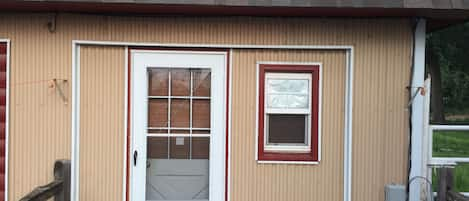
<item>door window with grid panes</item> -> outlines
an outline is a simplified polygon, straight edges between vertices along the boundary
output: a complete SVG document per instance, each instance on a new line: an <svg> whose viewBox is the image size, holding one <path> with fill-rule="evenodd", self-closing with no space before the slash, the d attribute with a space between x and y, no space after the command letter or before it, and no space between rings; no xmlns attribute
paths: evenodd
<svg viewBox="0 0 469 201"><path fill-rule="evenodd" d="M149 89L148 94L148 147L148 158L171 159L209 159L210 117L210 70L198 69L181 69L153 68L148 70Z"/></svg>
<svg viewBox="0 0 469 201"><path fill-rule="evenodd" d="M208 167L210 140L210 96L211 74L209 69L199 69L195 68L189 69L148 68L148 111L147 156L148 171L147 178L147 200L182 199L208 199L209 194ZM178 169L181 175L172 175L163 173ZM180 180L183 174L192 175Z"/></svg>

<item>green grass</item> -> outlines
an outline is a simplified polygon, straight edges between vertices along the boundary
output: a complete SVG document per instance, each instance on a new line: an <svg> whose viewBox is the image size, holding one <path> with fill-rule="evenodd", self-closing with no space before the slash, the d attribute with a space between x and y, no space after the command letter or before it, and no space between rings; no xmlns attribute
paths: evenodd
<svg viewBox="0 0 469 201"><path fill-rule="evenodd" d="M469 131L435 131L433 134L433 157L469 157Z"/></svg>
<svg viewBox="0 0 469 201"><path fill-rule="evenodd" d="M469 131L435 131L433 135L433 157L469 157ZM454 173L455 187L457 191L462 192L469 192L469 164L458 164L455 169ZM434 190L437 191L438 187L437 186L438 182L437 178L437 172L434 168L432 181L433 181Z"/></svg>
<svg viewBox="0 0 469 201"><path fill-rule="evenodd" d="M458 164L455 169L454 173L455 187L456 191L461 192L469 192L469 164ZM433 189L435 192L438 191L438 173L436 169L433 169L432 176Z"/></svg>

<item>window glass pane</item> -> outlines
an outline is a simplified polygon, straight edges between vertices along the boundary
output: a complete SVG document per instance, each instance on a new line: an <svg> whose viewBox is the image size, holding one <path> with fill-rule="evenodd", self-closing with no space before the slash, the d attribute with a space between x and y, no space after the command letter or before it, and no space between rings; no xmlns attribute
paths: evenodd
<svg viewBox="0 0 469 201"><path fill-rule="evenodd" d="M210 95L211 79L211 75L210 70L193 70L193 96L198 96L209 97Z"/></svg>
<svg viewBox="0 0 469 201"><path fill-rule="evenodd" d="M156 159L167 159L168 157L168 138L166 137L147 137L147 158Z"/></svg>
<svg viewBox="0 0 469 201"><path fill-rule="evenodd" d="M151 134L166 134L168 133L168 129L148 129L147 132Z"/></svg>
<svg viewBox="0 0 469 201"><path fill-rule="evenodd" d="M167 127L168 125L168 100L166 99L151 99L149 100L148 109L149 109L148 114L148 126L151 127Z"/></svg>
<svg viewBox="0 0 469 201"><path fill-rule="evenodd" d="M307 109L309 106L309 80L305 79L267 79L267 108L278 108Z"/></svg>
<svg viewBox="0 0 469 201"><path fill-rule="evenodd" d="M173 159L189 159L190 149L190 138L188 137L171 137L170 140L170 158Z"/></svg>
<svg viewBox="0 0 469 201"><path fill-rule="evenodd" d="M192 140L192 159L209 159L209 150L210 138L208 137L193 137Z"/></svg>
<svg viewBox="0 0 469 201"><path fill-rule="evenodd" d="M307 79L268 79L268 93L272 93L293 94L308 94L308 88L309 84Z"/></svg>
<svg viewBox="0 0 469 201"><path fill-rule="evenodd" d="M193 130L192 133L194 135L203 134L208 135L206 134L210 134L210 130Z"/></svg>
<svg viewBox="0 0 469 201"><path fill-rule="evenodd" d="M306 109L309 107L308 102L309 100L307 95L275 95L272 94L268 95L268 103L267 103L269 108L293 108Z"/></svg>
<svg viewBox="0 0 469 201"><path fill-rule="evenodd" d="M306 144L306 123L307 115L299 115L269 114L268 117L268 144L288 143L299 144Z"/></svg>
<svg viewBox="0 0 469 201"><path fill-rule="evenodd" d="M171 96L189 96L190 94L190 70L188 69L173 69L175 70L171 70Z"/></svg>
<svg viewBox="0 0 469 201"><path fill-rule="evenodd" d="M168 84L169 86L168 78L169 80L168 74L169 70L168 69L164 69L158 68L160 69L151 69L148 71L149 81L149 87L148 94L151 96L167 96L168 94Z"/></svg>
<svg viewBox="0 0 469 201"><path fill-rule="evenodd" d="M190 107L189 109L190 102L189 100L181 99L172 99L171 102L171 127L183 127L187 128L191 125L189 123L190 119Z"/></svg>
<svg viewBox="0 0 469 201"><path fill-rule="evenodd" d="M186 130L176 129L171 129L170 132L172 134L190 134L190 130Z"/></svg>
<svg viewBox="0 0 469 201"><path fill-rule="evenodd" d="M438 130L433 132L433 143L432 147L433 151L433 157L469 157L469 131L450 131Z"/></svg>
<svg viewBox="0 0 469 201"><path fill-rule="evenodd" d="M210 100L193 100L193 105L192 109L193 111L192 116L193 114L192 121L192 127L195 128L210 128Z"/></svg>

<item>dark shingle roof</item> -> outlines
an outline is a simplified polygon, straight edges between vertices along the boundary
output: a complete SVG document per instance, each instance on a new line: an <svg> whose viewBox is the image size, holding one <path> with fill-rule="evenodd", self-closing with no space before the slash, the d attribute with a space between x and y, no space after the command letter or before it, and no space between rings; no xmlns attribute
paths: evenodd
<svg viewBox="0 0 469 201"><path fill-rule="evenodd" d="M189 5L227 6L249 6L272 7L323 7L346 8L416 8L439 9L469 9L469 0L18 0L25 2L83 2L106 3L122 3L145 4L158 4Z"/></svg>
<svg viewBox="0 0 469 201"><path fill-rule="evenodd" d="M286 16L319 17L424 17L428 19L430 31L451 24L460 23L469 20L469 0L0 0L0 11L73 12L101 14L120 14L143 15L214 15L218 16L225 15L264 16Z"/></svg>

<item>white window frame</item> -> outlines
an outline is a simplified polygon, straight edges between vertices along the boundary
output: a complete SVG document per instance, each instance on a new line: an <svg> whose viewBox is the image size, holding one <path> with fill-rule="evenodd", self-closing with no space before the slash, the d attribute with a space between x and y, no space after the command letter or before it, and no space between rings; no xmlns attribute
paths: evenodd
<svg viewBox="0 0 469 201"><path fill-rule="evenodd" d="M265 72L264 91L264 145L264 150L272 152L287 152L302 153L306 153L311 151L311 123L312 101L312 73L289 73ZM306 109L290 108L268 108L268 101L269 97L268 88L269 87L268 80L271 79L275 79L298 80L308 80L308 106ZM270 114L281 114L302 115L306 115L305 124L306 128L305 139L305 144L298 144L294 143L290 144L287 143L271 144L268 143L269 136L269 132L268 130L269 126L268 121Z"/></svg>

